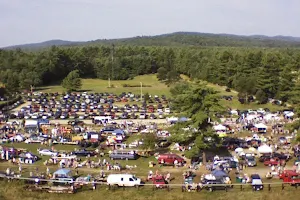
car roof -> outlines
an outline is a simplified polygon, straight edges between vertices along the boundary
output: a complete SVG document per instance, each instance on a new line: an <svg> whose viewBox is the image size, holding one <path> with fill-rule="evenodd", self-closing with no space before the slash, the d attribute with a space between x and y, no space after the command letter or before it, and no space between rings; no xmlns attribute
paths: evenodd
<svg viewBox="0 0 300 200"><path fill-rule="evenodd" d="M261 179L259 175L257 174L252 174L251 177L253 179Z"/></svg>

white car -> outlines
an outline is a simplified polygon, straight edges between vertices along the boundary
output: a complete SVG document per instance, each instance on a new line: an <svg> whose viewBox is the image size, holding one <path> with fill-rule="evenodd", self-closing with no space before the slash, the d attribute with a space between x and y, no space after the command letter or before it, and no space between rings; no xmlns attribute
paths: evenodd
<svg viewBox="0 0 300 200"><path fill-rule="evenodd" d="M41 149L43 150L39 150L38 153L43 156L56 156L59 154L56 152L54 152L50 150L46 149Z"/></svg>

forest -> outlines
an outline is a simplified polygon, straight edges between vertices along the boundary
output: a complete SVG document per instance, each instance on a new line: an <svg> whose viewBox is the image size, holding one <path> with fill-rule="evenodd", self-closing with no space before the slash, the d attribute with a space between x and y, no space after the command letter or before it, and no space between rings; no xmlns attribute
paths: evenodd
<svg viewBox="0 0 300 200"><path fill-rule="evenodd" d="M7 91L12 92L23 90L29 90L31 86L38 86L56 83L60 84L70 71L78 70L81 78L93 78L117 80L124 80L131 79L138 75L157 73L158 79L169 84L176 82L180 79L180 74L184 74L194 80L203 80L237 90L240 97L246 100L253 94L260 103L266 103L269 98L274 98L279 99L284 102L295 104L299 104L300 88L299 76L300 62L300 49L294 48L218 47L198 47L138 46L127 45L119 46L99 46L85 46L63 47L52 46L51 48L34 51L27 51L19 49L13 50L0 50L0 68L1 72L0 77L1 83L5 85Z"/></svg>

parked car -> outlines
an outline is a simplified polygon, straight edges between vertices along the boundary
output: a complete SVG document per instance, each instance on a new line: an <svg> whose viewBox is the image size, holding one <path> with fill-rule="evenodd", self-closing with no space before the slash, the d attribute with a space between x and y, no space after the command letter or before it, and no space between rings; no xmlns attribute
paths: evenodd
<svg viewBox="0 0 300 200"><path fill-rule="evenodd" d="M43 156L56 156L59 154L56 152L52 151L48 149L41 149L43 150L38 150L38 153Z"/></svg>
<svg viewBox="0 0 300 200"><path fill-rule="evenodd" d="M134 175L130 174L109 174L107 178L107 184L110 185L114 185L128 187L140 186L141 184L141 179L135 177Z"/></svg>
<svg viewBox="0 0 300 200"><path fill-rule="evenodd" d="M258 191L263 190L264 187L261 179L259 175L257 174L252 174L251 177L251 183L253 191Z"/></svg>
<svg viewBox="0 0 300 200"><path fill-rule="evenodd" d="M153 186L154 184L156 188L161 188L159 189L164 188L168 188L168 183L163 176L159 175L156 176L155 175L152 179L153 183Z"/></svg>
<svg viewBox="0 0 300 200"><path fill-rule="evenodd" d="M116 150L118 151L113 151L109 156L111 160L135 160L139 157L138 156L135 151L122 151Z"/></svg>
<svg viewBox="0 0 300 200"><path fill-rule="evenodd" d="M246 162L249 167L253 167L257 165L256 161L254 156L246 156L245 159Z"/></svg>
<svg viewBox="0 0 300 200"><path fill-rule="evenodd" d="M216 190L227 190L229 188L229 184L228 186L226 185L225 185L224 181L220 180L222 179L217 179L215 180L206 180L203 182L204 186L205 189L211 192L215 191Z"/></svg>
<svg viewBox="0 0 300 200"><path fill-rule="evenodd" d="M267 166L276 166L280 164L281 164L281 160L277 158L273 159L272 157L272 159L264 161L264 165Z"/></svg>
<svg viewBox="0 0 300 200"><path fill-rule="evenodd" d="M83 149L77 151L73 151L71 154L73 155L80 156L92 156L96 155L96 152L95 151L91 151Z"/></svg>
<svg viewBox="0 0 300 200"><path fill-rule="evenodd" d="M158 163L164 165L174 165L174 161L177 160L178 164L184 164L185 162L185 160L183 158L176 154L160 154L157 159L158 159Z"/></svg>

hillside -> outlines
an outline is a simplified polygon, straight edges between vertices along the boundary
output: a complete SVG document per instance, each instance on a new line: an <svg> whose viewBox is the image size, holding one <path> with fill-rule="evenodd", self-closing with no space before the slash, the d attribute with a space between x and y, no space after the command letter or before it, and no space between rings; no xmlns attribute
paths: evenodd
<svg viewBox="0 0 300 200"><path fill-rule="evenodd" d="M280 36L276 36L272 37L260 35L246 36L235 35L229 34L214 34L208 33L186 32L175 32L177 33L166 34L154 36L145 36L128 38L118 39L101 39L93 41L80 42L76 42L60 40L52 40L40 43L36 43L13 46L7 47L3 49L13 49L17 48L26 49L32 49L45 48L49 47L53 45L60 46L92 45L108 45L112 44L119 45L127 45L150 46L201 46L207 47L211 46L236 47L300 47L300 37Z"/></svg>

